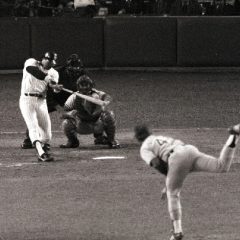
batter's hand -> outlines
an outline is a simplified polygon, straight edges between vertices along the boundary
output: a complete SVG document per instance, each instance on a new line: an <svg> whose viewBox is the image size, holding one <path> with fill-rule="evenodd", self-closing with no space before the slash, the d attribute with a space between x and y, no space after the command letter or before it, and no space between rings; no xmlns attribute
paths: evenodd
<svg viewBox="0 0 240 240"><path fill-rule="evenodd" d="M63 89L63 85L61 84L57 84L50 86L53 88L54 92L58 93L59 92Z"/></svg>
<svg viewBox="0 0 240 240"><path fill-rule="evenodd" d="M59 92L63 89L63 85L61 84L57 84L54 80L50 79L49 84L49 85L54 91L54 92L58 93Z"/></svg>
<svg viewBox="0 0 240 240"><path fill-rule="evenodd" d="M44 80L50 85L51 84L54 82L56 85L56 83L51 75L47 75Z"/></svg>

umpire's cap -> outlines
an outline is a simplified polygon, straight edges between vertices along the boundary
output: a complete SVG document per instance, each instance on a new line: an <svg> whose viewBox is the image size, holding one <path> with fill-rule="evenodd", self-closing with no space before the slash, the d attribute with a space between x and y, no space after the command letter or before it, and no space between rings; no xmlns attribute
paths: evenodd
<svg viewBox="0 0 240 240"><path fill-rule="evenodd" d="M57 57L57 53L53 52L46 52L42 58L43 59L47 59L53 63L53 65L56 65L56 61L58 56Z"/></svg>

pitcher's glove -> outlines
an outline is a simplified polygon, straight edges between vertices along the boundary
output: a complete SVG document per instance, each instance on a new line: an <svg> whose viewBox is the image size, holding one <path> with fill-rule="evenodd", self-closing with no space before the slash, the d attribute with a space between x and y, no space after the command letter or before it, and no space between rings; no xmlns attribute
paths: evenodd
<svg viewBox="0 0 240 240"><path fill-rule="evenodd" d="M157 157L153 159L152 159L150 163L150 166L155 168L156 169L161 173L166 176L167 176L168 170L168 163L164 162L161 158Z"/></svg>

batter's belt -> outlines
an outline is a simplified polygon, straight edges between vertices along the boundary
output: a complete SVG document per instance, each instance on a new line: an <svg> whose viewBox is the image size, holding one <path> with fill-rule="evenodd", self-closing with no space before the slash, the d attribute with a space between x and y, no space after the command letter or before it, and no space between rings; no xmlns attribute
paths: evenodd
<svg viewBox="0 0 240 240"><path fill-rule="evenodd" d="M24 93L25 96L35 97L42 98L46 98L45 95L38 93Z"/></svg>

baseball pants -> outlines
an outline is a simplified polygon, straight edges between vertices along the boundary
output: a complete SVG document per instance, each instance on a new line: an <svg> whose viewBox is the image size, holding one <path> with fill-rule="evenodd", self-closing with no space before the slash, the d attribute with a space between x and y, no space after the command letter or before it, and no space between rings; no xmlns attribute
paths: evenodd
<svg viewBox="0 0 240 240"><path fill-rule="evenodd" d="M181 219L182 214L181 209L180 196L180 192L184 181L187 175L191 172L196 172L200 171L209 172L227 172L231 165L235 148L231 148L225 144L223 148L218 159L214 157L203 153L198 150L195 146L189 145L180 145L175 147L173 153L169 156L168 163L169 170L167 175L166 182L168 202L168 208L171 220L177 220Z"/></svg>
<svg viewBox="0 0 240 240"><path fill-rule="evenodd" d="M21 96L20 99L19 104L22 115L29 131L29 135L32 143L33 143L38 140L39 141L43 143L47 143L51 140L52 136L51 129L51 124L50 117L48 113L47 103L45 98L41 98L28 96Z"/></svg>

